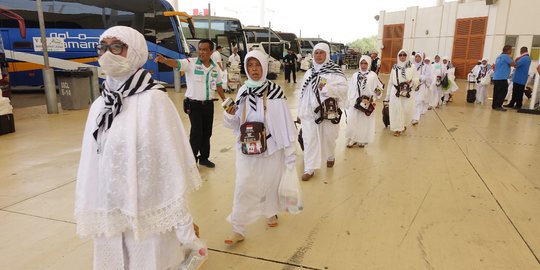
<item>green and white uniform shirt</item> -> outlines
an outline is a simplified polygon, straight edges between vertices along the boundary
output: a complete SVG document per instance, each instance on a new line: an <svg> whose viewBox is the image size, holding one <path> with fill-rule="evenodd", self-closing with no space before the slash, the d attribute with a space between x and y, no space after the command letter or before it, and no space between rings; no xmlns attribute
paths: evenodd
<svg viewBox="0 0 540 270"><path fill-rule="evenodd" d="M215 99L215 92L218 86L222 86L222 73L218 65L214 61L210 60L211 64L209 67L205 67L201 60L198 58L189 58L185 59L178 59L178 71L184 71L187 85L187 90L185 95L188 99L203 101Z"/></svg>

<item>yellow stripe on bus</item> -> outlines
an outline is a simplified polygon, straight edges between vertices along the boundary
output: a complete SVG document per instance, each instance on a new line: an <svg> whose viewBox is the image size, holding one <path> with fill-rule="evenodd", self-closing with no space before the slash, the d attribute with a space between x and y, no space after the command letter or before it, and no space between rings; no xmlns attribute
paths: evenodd
<svg viewBox="0 0 540 270"><path fill-rule="evenodd" d="M40 69L44 68L44 65L34 63L26 62L10 62L9 65L9 69L8 67L9 72L20 72L33 70ZM71 61L81 63L88 63L95 62L99 59L96 57L90 57L88 58L69 59L69 61Z"/></svg>

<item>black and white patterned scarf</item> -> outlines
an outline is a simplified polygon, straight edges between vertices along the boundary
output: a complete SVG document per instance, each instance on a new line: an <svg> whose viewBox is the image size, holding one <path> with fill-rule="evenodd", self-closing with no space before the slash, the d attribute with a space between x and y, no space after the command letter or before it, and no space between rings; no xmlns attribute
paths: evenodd
<svg viewBox="0 0 540 270"><path fill-rule="evenodd" d="M409 61L407 61L405 65L401 66L395 63L393 68L394 68L396 72L396 78L398 78L397 74L400 73L401 73L402 78L405 78L406 81L406 69L411 67L411 62ZM397 82L399 86L399 78Z"/></svg>
<svg viewBox="0 0 540 270"><path fill-rule="evenodd" d="M110 128L116 116L122 112L123 99L128 97L151 89L156 90L167 91L162 85L155 83L148 71L140 69L130 77L116 90L112 90L107 88L105 83L103 83L103 89L102 96L105 102L105 106L96 119L97 123L97 127L93 133L94 138L98 144L98 154L100 151L100 142L98 138L101 134Z"/></svg>
<svg viewBox="0 0 540 270"><path fill-rule="evenodd" d="M307 87L307 86L311 85L311 89L316 90L318 90L319 84L321 80L321 79L320 75L327 74L337 74L342 76L345 77L345 76L342 70L339 65L330 60L321 67L318 71L314 71L313 67L311 75L306 81L302 87L300 98L302 98Z"/></svg>
<svg viewBox="0 0 540 270"><path fill-rule="evenodd" d="M240 96L236 102L238 106L243 100L247 98L247 103L248 101L250 107L255 111L257 110L257 97L261 98L264 93L266 88L268 88L267 98L272 99L279 99L281 98L286 99L283 91L280 86L273 82L268 80L267 80L261 86L257 87L248 87Z"/></svg>
<svg viewBox="0 0 540 270"><path fill-rule="evenodd" d="M367 84L367 79L369 72L369 70L364 73L360 71L358 72L357 79L357 88L360 98L362 95L362 93L365 89Z"/></svg>

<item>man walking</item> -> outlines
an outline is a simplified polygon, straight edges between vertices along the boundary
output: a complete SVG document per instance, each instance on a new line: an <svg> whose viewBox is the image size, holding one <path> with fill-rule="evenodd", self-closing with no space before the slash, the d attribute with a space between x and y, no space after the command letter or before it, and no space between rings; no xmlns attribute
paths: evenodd
<svg viewBox="0 0 540 270"><path fill-rule="evenodd" d="M370 56L372 60L370 69L378 75L379 74L380 66L381 65L380 60L378 57L378 52L376 51L372 51L370 55Z"/></svg>
<svg viewBox="0 0 540 270"><path fill-rule="evenodd" d="M216 90L223 101L225 98L222 86L222 76L221 69L210 57L214 49L214 45L212 41L207 39L201 39L198 44L198 58L176 59L168 59L159 54L155 61L177 69L177 72L185 71L187 90L185 95L186 99L184 104L186 113L188 113L191 125L190 134L190 144L194 155L199 164L210 168L214 168L215 164L209 160L210 146L210 138L212 134L214 110L214 94Z"/></svg>
<svg viewBox="0 0 540 270"><path fill-rule="evenodd" d="M292 71L293 81L295 84L296 82L296 67L297 57L292 50L288 49L288 54L284 57L285 71L285 78L289 84L290 82L290 77Z"/></svg>
<svg viewBox="0 0 540 270"><path fill-rule="evenodd" d="M495 69L493 77L494 88L493 93L492 109L499 111L507 111L502 106L503 102L508 90L508 80L510 72L510 67L515 65L510 56L512 49L511 45L505 45L503 48L503 52L498 56L495 62Z"/></svg>
<svg viewBox="0 0 540 270"><path fill-rule="evenodd" d="M510 102L506 105L503 106L505 107L519 109L521 109L522 105L523 97L524 92L526 83L527 83L529 70L531 62L527 47L522 47L520 50L521 55L515 60L515 69L513 77L513 87L512 98Z"/></svg>

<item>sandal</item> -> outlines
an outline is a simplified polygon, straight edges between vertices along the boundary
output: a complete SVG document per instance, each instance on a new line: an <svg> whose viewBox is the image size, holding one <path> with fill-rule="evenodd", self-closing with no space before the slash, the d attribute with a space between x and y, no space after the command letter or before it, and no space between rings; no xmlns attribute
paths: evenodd
<svg viewBox="0 0 540 270"><path fill-rule="evenodd" d="M393 135L397 137L399 137L401 134L401 132L399 131L395 131Z"/></svg>
<svg viewBox="0 0 540 270"><path fill-rule="evenodd" d="M233 245L244 240L244 236L238 233L234 232L233 233L233 234L229 236L225 241L224 239L224 243L228 245Z"/></svg>
<svg viewBox="0 0 540 270"><path fill-rule="evenodd" d="M267 218L267 223L268 227L277 227L278 225L278 217L279 216L275 215L269 218Z"/></svg>
<svg viewBox="0 0 540 270"><path fill-rule="evenodd" d="M355 142L353 143L346 144L348 145L345 147L349 148L352 148L358 144Z"/></svg>
<svg viewBox="0 0 540 270"><path fill-rule="evenodd" d="M313 177L314 173L308 174L310 173L304 173L302 176L302 181L307 181L311 178Z"/></svg>

